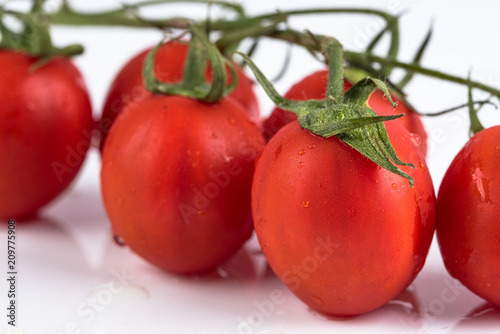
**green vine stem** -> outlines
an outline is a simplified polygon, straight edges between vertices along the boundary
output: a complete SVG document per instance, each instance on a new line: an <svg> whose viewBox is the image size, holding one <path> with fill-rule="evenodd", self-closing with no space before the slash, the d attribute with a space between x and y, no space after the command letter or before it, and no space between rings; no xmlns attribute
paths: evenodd
<svg viewBox="0 0 500 334"><path fill-rule="evenodd" d="M32 8L28 13L24 13L5 9L0 6L0 30L1 34L0 49L8 49L21 51L41 59L35 64L39 66L55 56L60 56L69 57L83 53L83 46L76 44L60 48L53 45L49 30L50 30L50 22L49 17L43 8L45 0L35 0L33 4ZM22 24L22 28L21 32L14 32L5 25L3 20L6 16L10 16L16 19Z"/></svg>
<svg viewBox="0 0 500 334"><path fill-rule="evenodd" d="M186 2L205 3L211 3L232 8L240 14L240 18L235 20L216 20L210 21L210 29L214 31L223 31L229 33L225 38L218 42L218 46L223 49L239 41L244 37L251 37L255 29L266 27L272 27L280 22L285 22L290 16L320 14L361 14L378 16L384 19L387 25L386 30L391 32L391 40L387 57L396 60L399 49L399 27L398 18L383 11L371 9L349 8L321 8L275 12L252 17L245 17L243 11L238 9L234 3L227 3L223 1L197 0L189 0ZM151 27L163 29L168 28L186 29L195 22L181 17L157 20L148 20L137 16L136 9L140 7L165 3L183 2L179 0L158 0L156 1L148 1L114 10L98 13L79 13L70 8L65 0L59 11L53 13L51 19L54 24L71 25L90 25L113 26L144 27ZM389 75L391 71L390 65L381 69L382 73ZM208 24L207 22L199 22L200 26ZM261 30L261 35L265 33Z"/></svg>
<svg viewBox="0 0 500 334"><path fill-rule="evenodd" d="M500 99L500 90L481 83L476 81L471 81L466 78L462 78L435 70L422 67L418 65L405 63L373 55L358 53L356 52L346 51L345 54L346 61L353 65L360 63L362 64L369 61L404 69L411 72L422 74L427 76L452 82L478 89L488 92Z"/></svg>
<svg viewBox="0 0 500 334"><path fill-rule="evenodd" d="M471 137L477 133L483 130L484 130L484 128L479 119L478 114L478 110L476 110L474 104L472 91L473 89L471 85L469 83L468 92L468 101L469 117L471 122L469 132L469 134ZM469 74L469 80L470 78L470 72Z"/></svg>
<svg viewBox="0 0 500 334"><path fill-rule="evenodd" d="M401 68L411 72L418 73L426 76L444 80L467 86L488 92L500 99L500 90L482 83L463 78L431 69L428 69L415 64L410 64L391 59L370 54L363 53L344 50L344 58L348 65L364 69L369 68L369 64L373 62L397 68ZM316 37L311 37L310 34L297 32L298 31L285 30L287 31L276 31L269 35L268 37L282 40L297 44L309 49L320 50L318 38L321 39L328 38L325 36L315 35Z"/></svg>

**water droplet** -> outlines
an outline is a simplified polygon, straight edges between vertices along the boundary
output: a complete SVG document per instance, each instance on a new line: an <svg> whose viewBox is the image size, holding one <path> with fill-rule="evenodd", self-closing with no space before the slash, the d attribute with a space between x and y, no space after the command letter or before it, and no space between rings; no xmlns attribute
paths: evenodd
<svg viewBox="0 0 500 334"><path fill-rule="evenodd" d="M314 296L312 296L313 300L317 303L319 304L323 304L324 302L321 298Z"/></svg>
<svg viewBox="0 0 500 334"><path fill-rule="evenodd" d="M309 201L303 201L302 204L303 207L305 208L309 207Z"/></svg>
<svg viewBox="0 0 500 334"><path fill-rule="evenodd" d="M300 149L298 152L298 155L301 156L305 154L305 153L304 149Z"/></svg>
<svg viewBox="0 0 500 334"><path fill-rule="evenodd" d="M310 149L314 149L315 147L315 145L313 144L311 144L307 147Z"/></svg>
<svg viewBox="0 0 500 334"><path fill-rule="evenodd" d="M220 267L219 266L216 270L217 274L222 278L227 278L229 275L225 270Z"/></svg>
<svg viewBox="0 0 500 334"><path fill-rule="evenodd" d="M493 285L490 283L485 284L488 286L486 287L491 287Z"/></svg>
<svg viewBox="0 0 500 334"><path fill-rule="evenodd" d="M418 134L412 133L410 134L410 138L415 146L417 146L417 147L421 145L421 138Z"/></svg>
<svg viewBox="0 0 500 334"><path fill-rule="evenodd" d="M397 189L397 184L396 183L392 183L391 188L395 190Z"/></svg>
<svg viewBox="0 0 500 334"><path fill-rule="evenodd" d="M195 155L198 156L202 155L201 154L201 152L199 151L195 151Z"/></svg>
<svg viewBox="0 0 500 334"><path fill-rule="evenodd" d="M234 118L228 118L229 123L231 124L235 124L236 122Z"/></svg>
<svg viewBox="0 0 500 334"><path fill-rule="evenodd" d="M114 242L119 246L124 246L126 245L124 241L120 236L116 235L114 235L113 238Z"/></svg>
<svg viewBox="0 0 500 334"><path fill-rule="evenodd" d="M118 198L118 202L119 206L123 206L124 200L122 198Z"/></svg>
<svg viewBox="0 0 500 334"><path fill-rule="evenodd" d="M302 168L303 166L303 162L298 162L297 164L297 168Z"/></svg>
<svg viewBox="0 0 500 334"><path fill-rule="evenodd" d="M425 164L421 161L419 161L419 166L421 170L425 170Z"/></svg>
<svg viewBox="0 0 500 334"><path fill-rule="evenodd" d="M193 168L195 168L199 167L199 163L197 162L193 162L192 165Z"/></svg>

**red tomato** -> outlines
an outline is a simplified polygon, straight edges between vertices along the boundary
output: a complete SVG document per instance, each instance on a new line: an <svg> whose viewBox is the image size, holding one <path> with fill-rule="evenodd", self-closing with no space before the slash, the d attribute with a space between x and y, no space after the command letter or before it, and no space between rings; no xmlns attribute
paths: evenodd
<svg viewBox="0 0 500 334"><path fill-rule="evenodd" d="M263 148L264 141L257 126L249 118L241 106L230 97L218 103L208 104L183 97L158 95L149 97L134 105L129 105L118 118L110 133L103 150L101 180L103 199L115 233L135 252L153 264L168 271L183 274L197 273L211 270L232 256L250 236L253 228L251 219L250 194L255 158Z"/></svg>
<svg viewBox="0 0 500 334"><path fill-rule="evenodd" d="M51 201L66 188L76 175L83 161L90 144L92 124L91 106L86 88L80 74L73 64L66 58L54 58L47 63L35 69L32 67L38 59L13 51L0 51L0 156L3 160L0 164L0 215L1 219L14 218L27 218L32 216L42 207Z"/></svg>
<svg viewBox="0 0 500 334"><path fill-rule="evenodd" d="M452 276L459 280L473 292L495 305L500 306L500 177L498 171L500 164L500 126L495 126L481 131L472 137L464 147L457 155L446 172L439 190L437 209L437 236L444 262L447 269Z"/></svg>
<svg viewBox="0 0 500 334"><path fill-rule="evenodd" d="M383 92L377 90L371 96L368 102L369 106L378 114L382 116L405 113L403 117L392 121L400 123L412 134L412 139L423 151L425 155L427 151L427 135L420 117L407 106L392 95L393 100L399 105L395 109L391 106ZM293 86L290 89L285 95L286 98L293 100L320 99L325 99L328 76L328 70L320 70L304 78ZM266 140L269 140L281 127L298 118L294 113L280 109L276 107L270 116L263 123L263 133ZM344 80L344 91L347 91L353 85Z"/></svg>
<svg viewBox="0 0 500 334"><path fill-rule="evenodd" d="M391 140L401 159L414 164L416 169L405 167L401 168L415 179L414 187L410 188L407 180L380 167L335 137L325 139L301 128L295 120L283 128L270 140L257 163L252 192L252 206L256 232L264 254L275 273L295 295L312 308L323 313L336 316L354 315L370 311L382 306L407 288L423 266L433 236L435 213L435 197L432 183L423 154L414 144L408 131L395 122L385 122Z"/></svg>
<svg viewBox="0 0 500 334"><path fill-rule="evenodd" d="M103 137L100 148L112 124L120 112L129 104L136 104L152 94L146 90L143 83L142 72L144 59L152 48L143 51L131 59L120 71L114 80L109 91L104 105L100 127ZM170 41L160 47L156 55L155 62L155 74L158 79L163 82L177 82L181 81L183 77L184 67L188 51L188 45L174 41ZM229 95L242 105L253 120L259 119L259 108L257 99L253 89L253 83L244 73L241 67L234 65L238 76L238 87ZM207 80L211 82L212 74L208 66L206 76ZM229 69L228 71L228 83L231 79Z"/></svg>

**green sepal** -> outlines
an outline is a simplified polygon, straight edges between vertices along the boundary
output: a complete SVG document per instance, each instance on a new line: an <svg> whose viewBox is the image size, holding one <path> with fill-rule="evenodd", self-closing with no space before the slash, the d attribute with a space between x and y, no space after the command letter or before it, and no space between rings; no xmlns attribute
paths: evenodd
<svg viewBox="0 0 500 334"><path fill-rule="evenodd" d="M237 53L245 60L259 82L271 99L279 108L293 112L297 115L301 126L316 134L326 138L335 135L360 153L380 166L409 180L410 187L414 185L412 177L398 168L395 164L414 167L410 164L402 162L398 157L390 141L386 130L383 121L395 119L404 115L379 116L368 106L367 101L372 92L378 87L386 93L391 104L395 105L386 86L382 81L370 78L362 80L354 85L350 90L345 93L343 103L328 103L324 100L293 101L280 96L273 86L262 73L249 57L241 53Z"/></svg>
<svg viewBox="0 0 500 334"><path fill-rule="evenodd" d="M184 96L210 103L216 102L220 100L235 89L238 83L238 77L234 66L222 55L214 44L210 42L205 32L200 28L196 26L191 26L190 29L192 36L189 46L189 50L184 71L183 81L176 83L165 83L161 82L155 77L154 70L154 60L159 47L163 44L163 40L149 52L145 60L143 68L143 76L146 89L154 93ZM206 81L204 75L207 62L207 58L210 63L212 72L212 83L210 84ZM226 64L229 67L232 77L231 83L226 86L227 79Z"/></svg>
<svg viewBox="0 0 500 334"><path fill-rule="evenodd" d="M344 95L344 103L350 103L358 105L367 105L368 100L371 95L376 89L380 89L384 93L392 107L396 108L397 104L393 100L389 91L385 83L378 79L372 78L365 78L355 83Z"/></svg>
<svg viewBox="0 0 500 334"><path fill-rule="evenodd" d="M373 116L361 117L350 119L343 119L337 120L332 115L330 110L322 109L327 112L314 112L298 118L301 127L305 128L318 135L327 138L336 135L362 127L379 122L392 120L404 116L404 114L393 115L389 116ZM340 107L348 107L347 105L343 105Z"/></svg>

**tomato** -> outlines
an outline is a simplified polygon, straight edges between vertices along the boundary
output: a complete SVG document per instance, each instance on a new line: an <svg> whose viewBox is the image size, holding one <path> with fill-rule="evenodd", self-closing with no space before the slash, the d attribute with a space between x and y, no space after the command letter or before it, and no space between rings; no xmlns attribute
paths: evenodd
<svg viewBox="0 0 500 334"><path fill-rule="evenodd" d="M90 144L92 124L91 107L88 94L81 76L71 61L65 58L57 57L38 67L33 67L37 59L19 52L3 50L0 54L0 138L0 214L1 219L16 218L29 218L63 191L74 178L80 168Z"/></svg>
<svg viewBox="0 0 500 334"><path fill-rule="evenodd" d="M119 236L133 251L155 265L173 273L186 274L197 273L211 270L232 256L250 236L253 230L250 205L250 194L255 158L263 148L264 141L257 126L250 119L241 106L231 98L227 98L218 103L208 104L183 97L153 95L134 105L129 105L117 119L104 146L102 160L101 184L104 203L115 235Z"/></svg>
<svg viewBox="0 0 500 334"><path fill-rule="evenodd" d="M384 116L402 113L406 115L394 121L402 124L412 134L412 138L423 151L425 155L427 151L427 134L419 115L414 112L405 104L392 95L394 102L398 103L397 109L392 108L386 97L382 91L375 91L371 96L368 102L369 106L378 114ZM285 97L294 100L319 99L325 99L328 76L328 70L321 70L311 74L295 84L285 95ZM276 107L270 116L263 123L263 129L264 137L268 140L282 127L292 121L297 119L297 116L291 112L280 109ZM346 91L353 85L344 79L344 91Z"/></svg>
<svg viewBox="0 0 500 334"><path fill-rule="evenodd" d="M142 72L144 60L151 49L147 49L138 54L129 61L119 72L113 82L106 98L100 123L100 127L103 138L101 146L112 124L120 112L129 104L136 104L151 95L144 86L142 76ZM185 62L188 51L188 44L172 41L161 46L158 51L155 60L155 74L158 79L163 82L177 82L182 81ZM238 87L229 95L243 105L247 113L256 121L259 117L259 108L257 99L253 89L253 83L244 73L241 67L235 64L235 69L238 75ZM211 82L212 76L210 67L207 67L206 79ZM229 71L228 83L231 80Z"/></svg>
<svg viewBox="0 0 500 334"><path fill-rule="evenodd" d="M500 125L480 131L474 135L456 156L447 171L443 179L438 193L437 216L437 237L445 266L451 275L460 281L473 292L495 305L500 306L500 177L498 173L498 167L500 163Z"/></svg>
<svg viewBox="0 0 500 334"><path fill-rule="evenodd" d="M393 121L385 122L390 139L401 159L414 164L417 168L401 167L414 178L414 185L410 188L407 180L380 167L335 137L325 139L301 128L298 121L293 121L281 129L269 142L257 162L252 191L252 206L256 233L264 254L275 273L297 297L313 309L329 315L340 316L354 315L370 311L382 306L407 288L422 268L433 236L435 215L435 197L432 183L423 154L410 138L410 133L399 124Z"/></svg>

